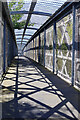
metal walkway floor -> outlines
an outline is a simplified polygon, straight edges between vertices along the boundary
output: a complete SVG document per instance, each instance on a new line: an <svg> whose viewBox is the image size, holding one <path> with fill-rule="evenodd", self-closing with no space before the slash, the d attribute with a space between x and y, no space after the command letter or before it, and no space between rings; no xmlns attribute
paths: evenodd
<svg viewBox="0 0 80 120"><path fill-rule="evenodd" d="M1 104L2 102L2 116L3 120L6 118L11 120L13 118L27 120L43 120L47 119L58 120L73 120L71 119L77 120L77 117L79 120L80 104L80 93L71 86L49 71L42 66L27 58L23 56L22 57L16 58L15 59L12 64L9 68L8 72L6 74L2 83L2 101L0 101ZM1 99L1 95L0 97Z"/></svg>

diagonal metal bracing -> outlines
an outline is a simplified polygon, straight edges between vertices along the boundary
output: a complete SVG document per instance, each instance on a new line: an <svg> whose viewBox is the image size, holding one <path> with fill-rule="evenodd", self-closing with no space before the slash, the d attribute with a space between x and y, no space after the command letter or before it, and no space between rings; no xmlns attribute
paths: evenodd
<svg viewBox="0 0 80 120"><path fill-rule="evenodd" d="M22 45L22 41L24 37L25 33L26 30L29 22L32 14L30 13L33 12L34 9L37 2L37 0L32 0L30 8L26 22L23 33L21 43Z"/></svg>
<svg viewBox="0 0 80 120"><path fill-rule="evenodd" d="M51 16L53 14L45 12L34 11L29 13L31 14L40 15L47 16ZM10 13L11 15L18 14L28 14L29 12L30 11L11 11Z"/></svg>

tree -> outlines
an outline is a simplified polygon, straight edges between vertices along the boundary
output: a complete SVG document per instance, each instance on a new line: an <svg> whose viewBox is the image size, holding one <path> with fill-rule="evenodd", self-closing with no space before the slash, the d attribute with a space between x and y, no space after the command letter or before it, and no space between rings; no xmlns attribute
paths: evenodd
<svg viewBox="0 0 80 120"><path fill-rule="evenodd" d="M20 22L18 22L23 16L23 14L14 14L16 15L11 15L12 20L14 29L20 29L24 28L24 27L26 23L26 21L24 20ZM25 3L24 4L23 0L18 0L18 2L14 2L14 0L13 0L11 1L10 1L8 5L9 5L9 10L12 11L20 11L23 6ZM33 26L35 24L29 23L28 26L31 26L29 25Z"/></svg>

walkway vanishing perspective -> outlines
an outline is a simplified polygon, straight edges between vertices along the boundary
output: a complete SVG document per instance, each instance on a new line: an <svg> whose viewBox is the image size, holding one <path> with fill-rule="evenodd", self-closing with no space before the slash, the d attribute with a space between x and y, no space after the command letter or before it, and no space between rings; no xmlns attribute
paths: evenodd
<svg viewBox="0 0 80 120"><path fill-rule="evenodd" d="M0 120L52 120L80 120L80 0L0 0Z"/></svg>
<svg viewBox="0 0 80 120"><path fill-rule="evenodd" d="M2 83L2 118L7 118L8 120L12 118L24 118L25 120L29 119L32 120L30 119L36 120L34 119L42 120L52 118L52 120L59 120L66 119L72 120L74 117L74 120L78 120L76 119L79 118L80 107L79 103L80 99L80 93L71 86L64 81L63 81L58 77L49 71L39 64L35 62L34 62L28 58L21 56L23 57L16 57L6 74Z"/></svg>

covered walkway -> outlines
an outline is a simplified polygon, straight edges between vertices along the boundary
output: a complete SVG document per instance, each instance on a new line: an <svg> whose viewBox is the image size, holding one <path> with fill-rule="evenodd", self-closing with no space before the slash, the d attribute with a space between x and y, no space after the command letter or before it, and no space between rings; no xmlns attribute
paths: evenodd
<svg viewBox="0 0 80 120"><path fill-rule="evenodd" d="M80 0L70 0L0 0L0 120L58 120L80 120Z"/></svg>
<svg viewBox="0 0 80 120"><path fill-rule="evenodd" d="M39 64L23 56L19 57L16 57L13 62L6 74L2 83L2 103L3 101L2 108L2 114L3 118L9 118L7 119L16 118L24 118L25 120L30 119L34 119L42 120L51 118L53 120L59 120L66 119L73 120L71 119L77 120L77 118L79 118L80 107L79 105L80 97L80 93L71 86L49 71Z"/></svg>

